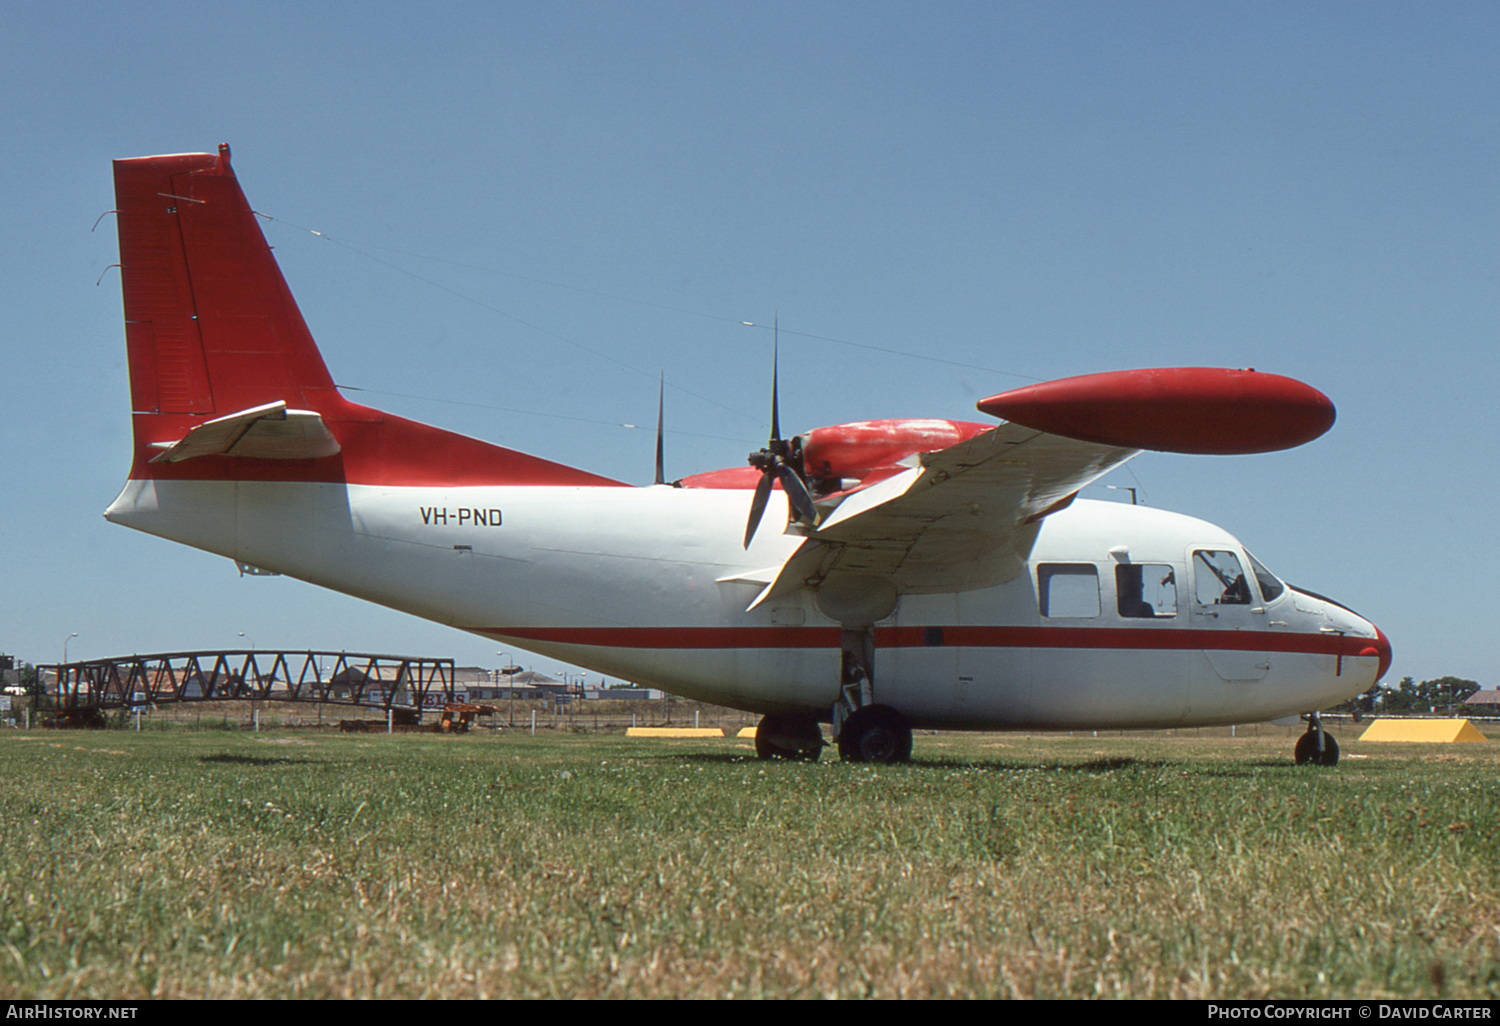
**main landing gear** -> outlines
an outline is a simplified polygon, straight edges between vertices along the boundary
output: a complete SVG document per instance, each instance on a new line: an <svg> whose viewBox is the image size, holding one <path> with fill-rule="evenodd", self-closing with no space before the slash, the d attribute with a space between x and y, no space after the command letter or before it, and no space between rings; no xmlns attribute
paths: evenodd
<svg viewBox="0 0 1500 1026"><path fill-rule="evenodd" d="M874 657L873 629L844 629L840 695L833 709L834 732L841 759L849 762L896 763L909 762L912 750L912 731L905 717L892 707L876 703L870 671Z"/></svg>
<svg viewBox="0 0 1500 1026"><path fill-rule="evenodd" d="M912 750L912 732L904 717L889 706L869 705L860 708L844 717L838 734L837 743L841 759L850 762L893 763L909 761ZM755 746L758 758L813 762L818 760L826 744L819 723L791 715L770 714L762 718L757 728Z"/></svg>
<svg viewBox="0 0 1500 1026"><path fill-rule="evenodd" d="M816 721L789 715L769 714L762 718L757 728L755 742L757 756L761 759L782 759L792 761L818 761L825 744L820 726Z"/></svg>
<svg viewBox="0 0 1500 1026"><path fill-rule="evenodd" d="M1297 741L1294 752L1294 758L1297 765L1310 764L1327 767L1335 767L1339 758L1339 749L1336 741L1332 735L1323 730L1318 713L1308 714L1309 728Z"/></svg>
<svg viewBox="0 0 1500 1026"><path fill-rule="evenodd" d="M837 740L841 760L850 762L899 763L910 761L912 749L912 731L904 717L890 706L868 705L855 710L844 719Z"/></svg>
<svg viewBox="0 0 1500 1026"><path fill-rule="evenodd" d="M865 763L899 763L910 761L913 742L912 728L905 717L891 706L875 703L870 671L873 660L873 629L844 629L840 692L832 710L834 736L842 761ZM817 761L825 744L819 723L809 718L785 714L767 714L758 724L755 744L758 758L804 761Z"/></svg>

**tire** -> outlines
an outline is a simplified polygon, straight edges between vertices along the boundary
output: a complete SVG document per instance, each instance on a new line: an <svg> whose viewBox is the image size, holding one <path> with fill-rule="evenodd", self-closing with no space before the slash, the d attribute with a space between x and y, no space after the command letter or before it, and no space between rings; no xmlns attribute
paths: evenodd
<svg viewBox="0 0 1500 1026"><path fill-rule="evenodd" d="M912 748L912 732L904 717L889 706L873 705L856 710L843 724L838 741L840 756L843 761L865 763L903 763L910 760Z"/></svg>
<svg viewBox="0 0 1500 1026"><path fill-rule="evenodd" d="M1320 756L1318 750L1317 731L1308 731L1300 737L1295 747L1294 756L1296 764L1301 765L1310 764L1331 767L1336 765L1339 758L1339 749L1336 741L1330 733L1324 731L1324 749Z"/></svg>
<svg viewBox="0 0 1500 1026"><path fill-rule="evenodd" d="M761 759L783 759L793 761L817 761L825 744L820 726L815 721L787 715L770 714L762 718L757 728L755 742L757 756Z"/></svg>

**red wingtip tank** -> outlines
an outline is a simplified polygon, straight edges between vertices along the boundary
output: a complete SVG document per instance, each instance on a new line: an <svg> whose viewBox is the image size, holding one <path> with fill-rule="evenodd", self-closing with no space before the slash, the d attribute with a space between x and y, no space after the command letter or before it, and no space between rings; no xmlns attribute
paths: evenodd
<svg viewBox="0 0 1500 1026"><path fill-rule="evenodd" d="M1082 440L1123 447L1194 454L1250 454L1287 449L1315 439L1332 427L1336 414L1333 403L1317 389L1285 376L1224 368L1163 368L1108 372L1061 379L1015 389L980 401L976 406L985 413L1038 430Z"/></svg>

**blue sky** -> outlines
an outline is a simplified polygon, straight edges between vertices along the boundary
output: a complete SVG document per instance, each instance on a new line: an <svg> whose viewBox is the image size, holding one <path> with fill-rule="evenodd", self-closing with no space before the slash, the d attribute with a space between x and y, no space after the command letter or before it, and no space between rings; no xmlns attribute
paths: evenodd
<svg viewBox="0 0 1500 1026"><path fill-rule="evenodd" d="M236 170L272 244L335 377L357 400L614 477L650 482L657 373L666 371L669 475L739 465L767 434L770 332L740 324L781 318L783 426L795 430L873 416L982 418L976 400L1028 381L1137 366L1246 365L1307 380L1335 400L1340 418L1330 434L1293 452L1232 459L1145 454L1107 479L1156 505L1220 523L1287 580L1338 598L1383 626L1396 648L1391 679L1452 674L1500 684L1500 659L1486 645L1496 614L1496 374L1500 9L1491 4L731 3L14 3L8 4L0 70L5 297L0 649L35 662L81 657L242 644L435 654L492 667L496 645L286 579L239 579L229 561L109 525L100 517L128 469L128 398L112 218L111 158L232 146ZM560 663L520 653L519 662L552 672Z"/></svg>

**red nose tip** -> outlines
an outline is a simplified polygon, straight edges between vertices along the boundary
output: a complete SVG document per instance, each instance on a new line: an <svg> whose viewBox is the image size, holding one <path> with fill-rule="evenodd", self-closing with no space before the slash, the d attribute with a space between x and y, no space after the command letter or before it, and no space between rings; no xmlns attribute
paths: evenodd
<svg viewBox="0 0 1500 1026"><path fill-rule="evenodd" d="M1383 632L1377 626L1375 630L1376 634L1375 644L1362 650L1360 656L1378 656L1378 666L1376 680L1381 679L1390 667L1393 656L1391 643Z"/></svg>

